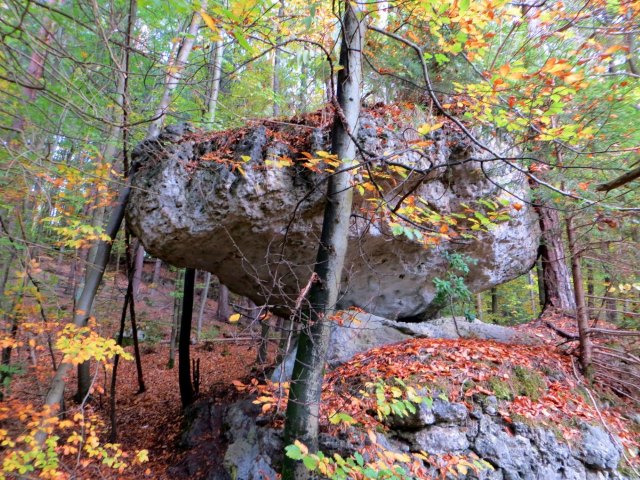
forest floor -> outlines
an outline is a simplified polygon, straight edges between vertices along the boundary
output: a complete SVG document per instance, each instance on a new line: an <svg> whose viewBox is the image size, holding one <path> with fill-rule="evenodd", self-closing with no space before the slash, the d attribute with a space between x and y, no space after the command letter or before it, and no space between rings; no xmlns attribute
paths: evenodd
<svg viewBox="0 0 640 480"><path fill-rule="evenodd" d="M159 479L180 478L175 466L181 464L188 452L178 447L183 423L178 385L178 364L169 369L169 347L168 343L174 300L173 296L175 273L163 269L161 282L156 286L143 282L136 306L136 315L140 325L151 339L141 343L141 355L146 391L139 395L135 361L119 362L117 394L117 440L130 459L140 450L148 450L149 461L143 464L132 463L123 471L114 471L91 462L85 465L79 461L67 463L66 468L78 478ZM205 307L204 339L192 347L192 358L199 359L201 376L200 396L219 404L227 404L240 395L231 383L235 380L247 383L254 375L259 335L259 326L225 322L215 319L216 302L209 298ZM108 273L95 309L102 335L114 336L117 331L123 294L126 288L126 277L121 274ZM542 350L547 348L550 356L573 356L575 352L563 344L565 340L549 327L548 323L563 332L575 333L575 319L552 313L545 318L517 327L540 340ZM68 378L66 404L70 417L81 408L86 415L94 412L103 424L103 436L109 432L109 390L110 374L102 369L95 371L95 388L92 402L80 408L72 399L76 378ZM50 377L50 369L42 368L33 369L33 374L18 376L12 384L11 396L5 405L10 405L11 399L29 400L36 404L41 403ZM51 262L49 271L60 279L68 275L68 267ZM68 313L73 306L65 302L61 284L58 309ZM153 265L145 265L145 278L150 278ZM276 345L271 345L271 358L275 352ZM28 355L23 351L24 362L28 363ZM194 308L196 316L199 305L199 298ZM620 400L620 407L631 406ZM45 356L41 355L40 362L45 363Z"/></svg>

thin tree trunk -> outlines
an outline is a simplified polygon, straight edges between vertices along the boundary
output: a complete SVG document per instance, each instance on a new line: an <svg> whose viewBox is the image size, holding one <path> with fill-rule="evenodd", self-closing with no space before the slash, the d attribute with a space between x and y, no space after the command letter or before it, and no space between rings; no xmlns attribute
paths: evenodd
<svg viewBox="0 0 640 480"><path fill-rule="evenodd" d="M160 281L162 263L162 259L156 259L154 266L154 270L152 279L152 283L154 286L156 289Z"/></svg>
<svg viewBox="0 0 640 480"><path fill-rule="evenodd" d="M274 49L272 88L274 97L273 102L273 116L280 116L280 107L278 103L278 98L281 92L280 78L281 48L277 47ZM280 4L278 12L278 22L280 23L284 17L284 11L285 5L284 0L280 0ZM278 34L275 39L276 44L280 43L281 38Z"/></svg>
<svg viewBox="0 0 640 480"><path fill-rule="evenodd" d="M484 316L482 295L483 294L480 293L476 294L476 313L478 320L483 321Z"/></svg>
<svg viewBox="0 0 640 480"><path fill-rule="evenodd" d="M213 128L216 114L218 100L220 89L220 85L222 73L222 63L224 51L224 44L222 39L217 41L213 45L211 68L211 75L212 77L210 90L207 103L208 107L207 115L206 119Z"/></svg>
<svg viewBox="0 0 640 480"><path fill-rule="evenodd" d="M566 219L566 228L571 256L571 263L576 309L577 324L580 343L580 358L583 370L587 374L588 374L592 359L592 347L590 337L588 333L589 325L585 301L583 279L580 262L580 256L573 224L573 218L569 216Z"/></svg>
<svg viewBox="0 0 640 480"><path fill-rule="evenodd" d="M606 318L608 322L616 324L617 320L617 302L615 296L615 292L608 291L606 294L606 299L605 303L606 307ZM610 277L605 277L605 284L612 285L612 281Z"/></svg>
<svg viewBox="0 0 640 480"><path fill-rule="evenodd" d="M87 280L76 306L73 319L74 326L83 327L87 322L97 291L102 279L112 246L123 219L126 205L130 195L131 188L127 185L121 189L118 200L113 208L106 232L112 241L101 241L96 255L95 268ZM65 378L72 365L71 363L62 363L58 368L53 378L45 400L45 405L49 407L52 414L56 414L62 403L65 384ZM47 435L45 429L38 431L36 440L41 446Z"/></svg>
<svg viewBox="0 0 640 480"><path fill-rule="evenodd" d="M192 317L194 297L195 279L195 269L191 268L185 269L183 304L181 318L180 334L179 343L179 385L181 401L183 409L190 405L194 400L195 394L191 378L191 366L190 353Z"/></svg>
<svg viewBox="0 0 640 480"><path fill-rule="evenodd" d="M182 270L179 270L176 276L174 294L174 301L172 323L172 327L170 335L170 344L168 368L172 369L175 364L175 359L176 341L178 337L179 327L181 316L181 307L182 303L180 300L180 292L182 288Z"/></svg>
<svg viewBox="0 0 640 480"><path fill-rule="evenodd" d="M139 345L137 324L135 310L135 296L132 295L129 303L132 332L132 336L134 348L134 356L136 367L138 386L138 394L144 393L147 390L144 382L140 350Z"/></svg>
<svg viewBox="0 0 640 480"><path fill-rule="evenodd" d="M540 246L540 252L543 268L543 279L545 287L545 304L544 309L551 307L570 312L575 311L576 307L574 294L571 282L571 277L566 262L565 248L562 239L562 229L559 215L557 210L541 206L538 210L542 234L542 242Z"/></svg>
<svg viewBox="0 0 640 480"><path fill-rule="evenodd" d="M594 297L595 293L594 280L594 273L592 264L589 261L586 266L587 274L587 308L590 313L594 310L595 301Z"/></svg>
<svg viewBox="0 0 640 480"><path fill-rule="evenodd" d="M546 303L546 296L544 278L544 272L543 270L541 256L538 256L536 263L536 272L538 288L538 296L540 309L543 310Z"/></svg>
<svg viewBox="0 0 640 480"><path fill-rule="evenodd" d="M138 242L136 250L134 267L133 284L133 292L134 298L139 298L139 294L140 288L142 282L142 278L144 267L145 250L141 242Z"/></svg>
<svg viewBox="0 0 640 480"><path fill-rule="evenodd" d="M534 276L533 270L530 270L528 274L528 281L530 292L530 299L532 312L532 316L536 314L536 294L534 290L535 281Z"/></svg>
<svg viewBox="0 0 640 480"><path fill-rule="evenodd" d="M201 295L201 299L198 317L197 321L196 340L199 343L200 339L204 314L205 309L208 297L209 290L211 281L211 273L206 271L205 276L205 281L203 290Z"/></svg>
<svg viewBox="0 0 640 480"><path fill-rule="evenodd" d="M294 324L291 318L282 319L280 333L280 340L278 348L278 351L275 362L276 365L280 365L285 357L289 352L289 348L292 342L294 333Z"/></svg>
<svg viewBox="0 0 640 480"><path fill-rule="evenodd" d="M163 123L172 98L172 93L178 85L197 36L201 17L199 12L194 13L189 26L188 33L182 40L181 46L175 60L172 65L169 65L162 98L154 116L154 120L150 124L148 132L149 137L158 136ZM206 1L202 1L201 8L206 9Z"/></svg>
<svg viewBox="0 0 640 480"><path fill-rule="evenodd" d="M218 292L218 298L217 315L218 319L224 321L228 321L230 316L229 299L229 291L227 287L220 282Z"/></svg>
<svg viewBox="0 0 640 480"><path fill-rule="evenodd" d="M324 369L330 334L330 317L335 308L339 293L342 272L347 248L353 193L351 182L354 174L350 168L355 162L356 148L349 134L356 135L360 106L362 73L361 54L366 26L363 20L359 20L353 3L345 2L340 59L341 69L338 74L338 102L344 116L336 115L332 133L332 151L343 164L344 169L329 178L323 224L314 273L308 296L309 308L304 308L304 327L300 334L296 359L293 371L284 431L285 445L291 444L296 439L307 445L311 452L316 452L318 447L318 428L320 400ZM285 457L282 475L283 480L305 480L309 478L309 473L304 465Z"/></svg>
<svg viewBox="0 0 640 480"><path fill-rule="evenodd" d="M497 287L492 287L490 291L491 295L491 314L494 315L498 315L499 302L498 299L498 292Z"/></svg>

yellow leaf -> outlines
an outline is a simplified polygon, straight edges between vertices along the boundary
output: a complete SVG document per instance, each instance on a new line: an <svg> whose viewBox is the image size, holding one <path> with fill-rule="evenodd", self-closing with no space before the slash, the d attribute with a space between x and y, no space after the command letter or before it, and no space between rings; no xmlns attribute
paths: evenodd
<svg viewBox="0 0 640 480"><path fill-rule="evenodd" d="M308 453L308 449L306 445L297 440L295 440L294 443L294 445L298 447L303 455L307 455Z"/></svg>
<svg viewBox="0 0 640 480"><path fill-rule="evenodd" d="M425 124L418 128L417 131L422 135L426 135L431 132L440 129L443 125L443 123L437 123L432 125L430 124Z"/></svg>
<svg viewBox="0 0 640 480"><path fill-rule="evenodd" d="M136 459L139 463L144 463L148 461L149 459L149 454L148 450L144 449L137 452Z"/></svg>
<svg viewBox="0 0 640 480"><path fill-rule="evenodd" d="M229 322L231 323L235 323L239 321L241 316L239 313L234 313L236 314L232 314L229 318Z"/></svg>
<svg viewBox="0 0 640 480"><path fill-rule="evenodd" d="M569 84L572 84L581 81L584 77L583 73L582 72L578 72L564 77L564 81Z"/></svg>
<svg viewBox="0 0 640 480"><path fill-rule="evenodd" d="M200 14L206 24L213 32L217 33L218 29L214 20L214 19L203 10L201 10Z"/></svg>

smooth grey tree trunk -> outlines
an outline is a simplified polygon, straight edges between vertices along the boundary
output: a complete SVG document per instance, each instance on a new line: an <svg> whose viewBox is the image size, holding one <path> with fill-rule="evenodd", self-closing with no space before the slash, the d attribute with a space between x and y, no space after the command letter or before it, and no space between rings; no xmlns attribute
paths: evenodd
<svg viewBox="0 0 640 480"><path fill-rule="evenodd" d="M183 39L182 43L175 60L172 65L169 65L163 95L148 130L148 136L153 137L159 134L172 99L172 95L179 83L182 73L197 37L201 16L197 11L194 13L189 26L188 33ZM206 1L202 1L201 9L206 9Z"/></svg>
<svg viewBox="0 0 640 480"><path fill-rule="evenodd" d="M160 281L161 274L162 260L157 258L154 264L154 270L152 279L152 283L154 286L156 289Z"/></svg>
<svg viewBox="0 0 640 480"><path fill-rule="evenodd" d="M280 47L276 47L274 51L272 87L274 97L273 102L273 116L280 116L280 106L278 102L278 97L280 96L281 90L280 74L282 49ZM280 23L284 17L284 13L285 5L284 0L280 0L280 4L278 12L278 22ZM276 44L280 43L281 37L276 35L275 42Z"/></svg>
<svg viewBox="0 0 640 480"><path fill-rule="evenodd" d="M303 307L303 317L304 325L300 335L292 377L284 431L285 446L298 440L305 444L312 453L318 450L319 411L324 369L330 334L330 317L334 311L339 292L342 273L347 246L353 194L352 186L353 170L348 167L355 165L356 147L349 134L356 134L361 105L362 59L361 54L366 26L355 9L356 5L345 1L345 13L343 18L340 60L341 69L338 75L338 103L344 116L337 113L332 132L332 151L342 163L342 169L330 177L327 189L327 200L313 279L308 298L309 307ZM305 480L309 478L309 472L303 464L285 457L282 475L283 480Z"/></svg>
<svg viewBox="0 0 640 480"><path fill-rule="evenodd" d="M145 251L143 246L141 242L138 242L134 262L133 287L133 297L138 300L139 296L140 288L142 282L142 278L144 266Z"/></svg>
<svg viewBox="0 0 640 480"><path fill-rule="evenodd" d="M210 272L205 272L205 281L203 290L201 295L201 299L198 317L197 321L196 336L196 341L199 342L201 334L204 314L205 309L208 297L209 290L212 276Z"/></svg>

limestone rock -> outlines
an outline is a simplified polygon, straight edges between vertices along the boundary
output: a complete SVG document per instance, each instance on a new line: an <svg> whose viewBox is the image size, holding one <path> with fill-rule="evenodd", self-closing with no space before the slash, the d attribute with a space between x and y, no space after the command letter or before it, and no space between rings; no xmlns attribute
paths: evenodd
<svg viewBox="0 0 640 480"><path fill-rule="evenodd" d="M308 125L286 126L267 124L229 132L222 136L198 136L175 128L139 145L133 152L133 190L127 214L130 227L151 254L175 266L196 268L214 273L233 291L250 298L257 304L270 304L275 311L286 312L306 285L313 271L325 202L326 176L303 167L302 153L330 149L328 131ZM536 214L524 203L521 209L508 208L510 219L471 240L444 241L436 248L426 248L420 240L393 235L387 222L371 214L370 192L355 195L350 236L339 307L355 306L385 318L421 320L436 313L434 278L442 275L448 266L442 252L461 252L478 260L468 276L468 286L476 293L519 276L530 268L536 258L539 236ZM416 110L404 114L405 122L376 111L363 114L357 138L367 152L380 156L395 152L394 163L421 170L426 174L411 173L409 182L400 187L388 185L388 203L394 205L413 187L428 211L441 215L464 212L465 206L481 209L480 200L501 199L512 203L528 197L528 185L523 175L505 163L472 146L462 134L442 128L428 139L416 133L415 127L425 121ZM293 160L290 166L278 167L274 164L283 158ZM425 139L427 146L417 149L414 144ZM492 143L494 150L506 150L496 142ZM382 163L379 157L371 161L372 166Z"/></svg>

